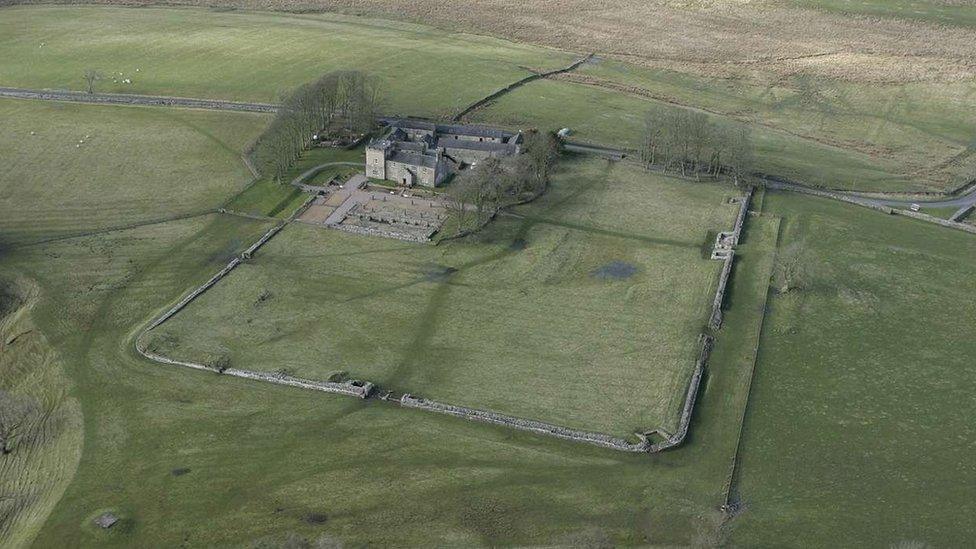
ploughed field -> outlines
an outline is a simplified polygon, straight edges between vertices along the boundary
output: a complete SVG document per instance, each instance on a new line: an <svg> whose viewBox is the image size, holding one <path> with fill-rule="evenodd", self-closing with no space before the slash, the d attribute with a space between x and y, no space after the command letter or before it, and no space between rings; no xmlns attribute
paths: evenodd
<svg viewBox="0 0 976 549"><path fill-rule="evenodd" d="M611 165L602 160L564 160L543 199L503 214L480 234L434 247L353 235L292 224L238 270L153 333L154 342L165 355L205 362L226 355L234 367L323 379L342 373L400 392L579 428L623 435L659 427L673 431L698 350L697 338L707 319L721 263L706 258L715 232L731 227L736 207L726 203L735 190L711 184L696 185L651 174L630 165Z"/></svg>

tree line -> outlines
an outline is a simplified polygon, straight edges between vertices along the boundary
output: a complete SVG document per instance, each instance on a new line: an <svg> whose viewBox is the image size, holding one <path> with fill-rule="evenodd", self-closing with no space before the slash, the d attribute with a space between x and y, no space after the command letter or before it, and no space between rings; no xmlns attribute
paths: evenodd
<svg viewBox="0 0 976 549"><path fill-rule="evenodd" d="M647 168L658 167L667 172L679 173L683 176L693 176L697 179L703 176L714 177L724 173L736 183L752 171L754 148L749 127L739 124L717 123L704 113L682 109L660 107L649 111L645 118L645 127L639 147L639 158Z"/></svg>
<svg viewBox="0 0 976 549"><path fill-rule="evenodd" d="M490 157L478 162L476 166L457 175L447 194L449 210L454 220L457 234L468 231L487 222L500 208L529 200L541 194L546 189L551 171L558 158L559 152L558 140L553 134L534 131L523 133L522 153L516 156L504 158Z"/></svg>
<svg viewBox="0 0 976 549"><path fill-rule="evenodd" d="M316 80L298 87L282 101L272 121L252 145L248 153L260 173L280 183L304 151L310 147L315 135L365 134L373 128L380 104L380 89L378 83L371 77L360 71L336 71L324 75Z"/></svg>

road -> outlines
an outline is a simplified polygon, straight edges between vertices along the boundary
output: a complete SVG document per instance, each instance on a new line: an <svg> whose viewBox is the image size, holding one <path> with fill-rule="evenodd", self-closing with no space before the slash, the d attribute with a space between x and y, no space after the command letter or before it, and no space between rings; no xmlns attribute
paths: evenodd
<svg viewBox="0 0 976 549"><path fill-rule="evenodd" d="M814 192L839 198L850 201L858 202L874 206L897 207L907 207L913 204L917 204L923 208L966 208L976 205L976 186L967 193L956 197L933 200L919 200L889 199L868 197L848 192L831 191L814 188L794 183L790 183L774 179L764 178L766 187L774 189L804 192Z"/></svg>
<svg viewBox="0 0 976 549"><path fill-rule="evenodd" d="M277 105L265 103L241 102L221 100L159 96L129 94L95 93L90 94L76 91L27 89L23 88L0 87L0 97L102 104L125 105L162 106L216 110L226 110L244 112L273 112L277 110Z"/></svg>
<svg viewBox="0 0 976 549"><path fill-rule="evenodd" d="M0 87L0 97L102 104L160 106L248 112L275 112L279 106L270 103L240 102L223 100L128 94L96 93L89 94L77 91L29 89L25 88ZM848 192L828 191L768 178L763 178L768 188L819 194L828 197L875 207L905 208L917 203L923 208L958 208L957 215L972 207L976 207L976 186L965 194L949 198L933 200L904 200L867 197ZM632 151L566 140L564 144L565 149L572 152L596 155L618 160L630 155ZM570 70L589 58L585 58L560 71ZM389 120L381 117L380 121Z"/></svg>

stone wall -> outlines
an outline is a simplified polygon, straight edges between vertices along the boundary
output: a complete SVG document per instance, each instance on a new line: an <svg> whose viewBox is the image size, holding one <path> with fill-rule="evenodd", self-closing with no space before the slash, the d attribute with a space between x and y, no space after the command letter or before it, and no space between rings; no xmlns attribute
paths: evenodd
<svg viewBox="0 0 976 549"><path fill-rule="evenodd" d="M586 443L621 451L642 453L648 451L650 444L645 435L637 434L638 442L632 443L620 438L604 434L571 429L551 424L488 411L441 403L405 394L398 400L401 406L445 414L469 420L505 426L516 429L573 441Z"/></svg>
<svg viewBox="0 0 976 549"><path fill-rule="evenodd" d="M677 431L664 441L652 445L646 450L650 453L659 452L680 445L687 436L701 382L710 354L714 338L705 334L701 334L699 340L700 347L699 354L692 377L686 392L686 396Z"/></svg>
<svg viewBox="0 0 976 549"><path fill-rule="evenodd" d="M723 320L722 307L724 303L727 285L731 276L735 255L734 250L729 250L724 256L724 263L713 301L712 312L708 324L710 329L717 330L721 327ZM731 246L735 247L739 242L754 191L751 187L748 192L740 199L739 209L730 238Z"/></svg>
<svg viewBox="0 0 976 549"><path fill-rule="evenodd" d="M914 212L909 210L897 209L892 209L890 213L897 215L905 216L940 225L944 227L950 228L976 234L976 226L965 223L952 221L920 212Z"/></svg>
<svg viewBox="0 0 976 549"><path fill-rule="evenodd" d="M412 234L391 229L389 230L384 230L358 225L353 225L341 223L332 226L332 228L355 234L370 236L376 236L396 239L409 242L427 243L430 238L419 234Z"/></svg>
<svg viewBox="0 0 976 549"><path fill-rule="evenodd" d="M949 221L956 222L960 222L960 220L966 218L970 214L976 209L976 205L972 205L965 207L963 207L958 210L950 217Z"/></svg>
<svg viewBox="0 0 976 549"><path fill-rule="evenodd" d="M677 430L673 435L659 429L648 433L660 433L665 439L652 445L646 433L634 433L634 442L607 434L580 430L494 412L436 402L406 394L396 401L404 407L440 413L474 421L504 426L524 431L631 453L649 453L658 452L680 445L687 436L695 404L713 340L710 336L703 334L699 338L700 350L686 394ZM202 285L194 289L176 304L149 323L136 339L135 348L143 357L158 363L179 366L247 379L366 399L373 395L377 388L371 382L354 380L343 382L318 381L277 373L260 372L233 368L224 369L195 362L170 358L146 349L143 340L148 333L166 321L203 293L213 286L254 253L282 229L285 223L279 223L270 229L259 239ZM741 211L748 209L748 195L744 200L736 226L736 238L741 229L741 225L745 217ZM364 227L346 226L343 230L370 234L375 230ZM311 195L299 210L305 209L316 197Z"/></svg>
<svg viewBox="0 0 976 549"><path fill-rule="evenodd" d="M334 382L311 380L280 374L229 368L222 371L218 368L194 362L172 359L145 349L137 344L136 349L142 356L159 363L174 365L231 376L325 392L350 396L365 399L372 394L374 387L372 383L353 380L339 383Z"/></svg>
<svg viewBox="0 0 976 549"><path fill-rule="evenodd" d="M541 73L532 74L491 93L481 99L478 100L456 114L452 119L455 122L461 121L464 116L477 109L487 104L501 96L515 89L535 80L574 70L578 67L592 58L594 54L590 54L577 60L565 67Z"/></svg>

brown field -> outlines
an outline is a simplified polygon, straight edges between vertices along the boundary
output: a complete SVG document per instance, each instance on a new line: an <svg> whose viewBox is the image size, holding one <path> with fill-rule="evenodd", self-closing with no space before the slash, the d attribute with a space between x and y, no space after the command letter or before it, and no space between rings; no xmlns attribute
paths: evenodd
<svg viewBox="0 0 976 549"><path fill-rule="evenodd" d="M517 41L581 52L591 52L645 66L723 77L770 77L774 79L799 73L850 81L880 83L907 82L953 82L976 77L976 44L971 29L946 27L922 22L835 14L799 8L774 0L572 0L548 1L500 0L230 0L168 0L167 5L218 5L223 9L242 8L300 11L337 11L414 20L456 30L499 36ZM93 3L146 5L160 2L144 0L100 0Z"/></svg>

